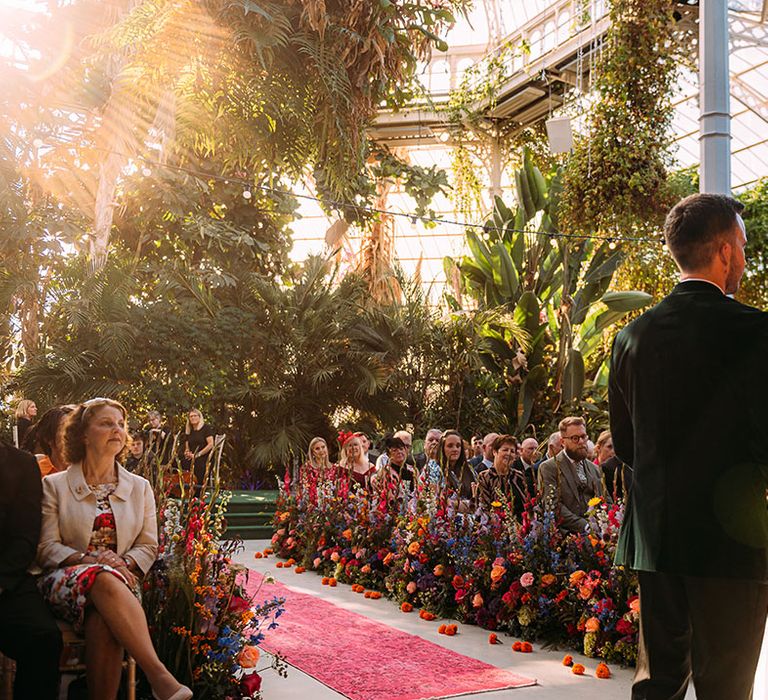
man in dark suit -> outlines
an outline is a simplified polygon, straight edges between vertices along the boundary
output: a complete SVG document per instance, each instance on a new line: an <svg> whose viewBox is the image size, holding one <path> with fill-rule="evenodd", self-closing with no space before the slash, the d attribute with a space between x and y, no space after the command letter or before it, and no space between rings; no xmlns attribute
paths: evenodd
<svg viewBox="0 0 768 700"><path fill-rule="evenodd" d="M672 209L665 224L665 241L680 270L682 280L665 299L619 332L614 343L609 384L611 430L617 456L634 469L615 562L638 570L640 585L640 649L632 697L636 699L683 698L691 675L699 698L750 699L768 608L768 536L766 442L768 419L768 315L727 297L737 291L745 266L746 232L740 214L743 205L726 196L701 194L685 198Z"/></svg>
<svg viewBox="0 0 768 700"><path fill-rule="evenodd" d="M436 428L432 428L427 431L425 436L423 452L417 453L414 457L414 462L416 467L419 471L423 470L427 463L431 459L438 460L438 450L442 432Z"/></svg>
<svg viewBox="0 0 768 700"><path fill-rule="evenodd" d="M58 697L58 668L62 645L61 635L51 614L27 571L35 557L41 526L41 500L42 494L40 474L35 457L0 442L0 651L16 661L16 675L14 689L14 700L52 700Z"/></svg>
<svg viewBox="0 0 768 700"><path fill-rule="evenodd" d="M538 484L540 496L546 506L554 507L562 531L566 533L575 533L584 532L588 523L586 517L591 498L603 496L602 485L598 469L587 457L587 444L588 438L584 419L577 416L563 418L559 425L564 447L558 454L540 464L538 471Z"/></svg>
<svg viewBox="0 0 768 700"><path fill-rule="evenodd" d="M494 443L500 434L493 432L485 435L482 445L482 454L467 461L478 473L493 466L494 458Z"/></svg>
<svg viewBox="0 0 768 700"><path fill-rule="evenodd" d="M512 471L518 473L524 477L526 490L529 498L535 496L537 492L537 473L539 464L537 463L538 442L535 438L530 437L524 439L520 445L519 451L519 455L513 462L511 466Z"/></svg>

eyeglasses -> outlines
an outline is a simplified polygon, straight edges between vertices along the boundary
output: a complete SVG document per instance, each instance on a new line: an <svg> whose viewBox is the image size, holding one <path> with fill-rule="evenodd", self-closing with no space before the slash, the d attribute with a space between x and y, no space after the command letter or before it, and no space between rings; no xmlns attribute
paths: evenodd
<svg viewBox="0 0 768 700"><path fill-rule="evenodd" d="M587 435L576 435L574 436L563 436L563 439L570 440L576 442L585 442L589 439Z"/></svg>

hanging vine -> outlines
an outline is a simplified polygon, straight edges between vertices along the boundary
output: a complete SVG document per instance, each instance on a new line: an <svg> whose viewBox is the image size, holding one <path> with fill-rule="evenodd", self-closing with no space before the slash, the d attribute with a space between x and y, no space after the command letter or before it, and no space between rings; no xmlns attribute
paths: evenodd
<svg viewBox="0 0 768 700"><path fill-rule="evenodd" d="M586 134L576 140L574 151L566 166L560 219L563 229L571 232L624 231L658 226L671 202L673 195L666 176L671 160L669 152L669 130L673 113L672 97L676 83L680 38L673 13L675 4L673 0L624 0L612 3L610 13L611 25L606 35L605 46L598 68L595 84L597 100L588 118Z"/></svg>

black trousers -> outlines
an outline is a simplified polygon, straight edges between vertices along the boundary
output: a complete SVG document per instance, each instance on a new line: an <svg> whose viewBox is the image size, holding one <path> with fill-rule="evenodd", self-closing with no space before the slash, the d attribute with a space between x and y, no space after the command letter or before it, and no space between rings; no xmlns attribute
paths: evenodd
<svg viewBox="0 0 768 700"><path fill-rule="evenodd" d="M639 572L640 592L640 639L638 661L632 692L632 700L683 700L691 677L699 700L750 700L768 612L768 584L755 581L697 578L650 572Z"/></svg>
<svg viewBox="0 0 768 700"><path fill-rule="evenodd" d="M13 700L57 700L59 690L59 664L62 648L61 635L52 615L31 577L27 577L13 590L0 594L0 652L16 661L16 671Z"/></svg>

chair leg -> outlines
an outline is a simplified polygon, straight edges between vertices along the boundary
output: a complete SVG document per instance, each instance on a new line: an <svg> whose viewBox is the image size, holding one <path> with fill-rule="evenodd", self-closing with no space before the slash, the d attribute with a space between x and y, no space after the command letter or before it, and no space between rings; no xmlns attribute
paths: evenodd
<svg viewBox="0 0 768 700"><path fill-rule="evenodd" d="M135 661L132 656L128 655L126 659L127 663L127 700L136 700L136 666Z"/></svg>

